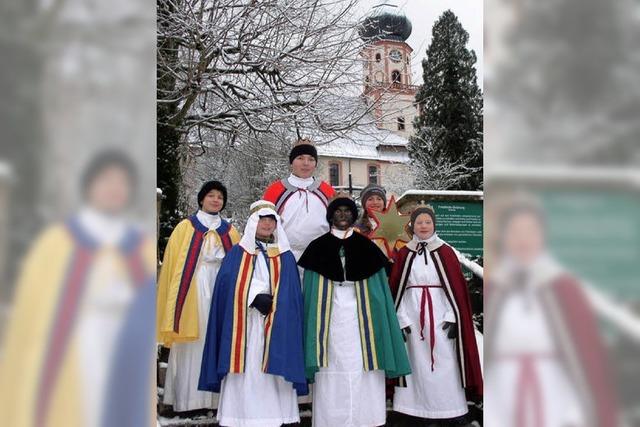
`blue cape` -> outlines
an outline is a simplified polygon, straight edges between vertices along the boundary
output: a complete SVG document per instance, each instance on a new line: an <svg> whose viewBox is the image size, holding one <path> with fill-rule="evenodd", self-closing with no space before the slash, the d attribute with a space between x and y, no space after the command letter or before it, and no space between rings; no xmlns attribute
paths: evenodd
<svg viewBox="0 0 640 427"><path fill-rule="evenodd" d="M225 257L217 276L210 310L198 388L205 391L220 392L222 380L230 372L244 372L244 363L234 363L233 341L234 315L237 323L238 310L246 314L247 307L238 307L251 302L238 303L238 293L236 287L246 283L247 288L251 281L250 272L244 282L238 278L243 269L252 271L252 268L246 268L256 255L248 254L240 245L235 245ZM273 305L276 309L266 320L266 325L271 319L270 338L265 337L265 347L268 353L263 356L263 372L281 376L292 384L298 395L308 395L308 387L305 377L303 347L303 301L299 275L295 258L289 250L269 259L278 264L279 270L278 288ZM236 330L237 336L247 332Z"/></svg>

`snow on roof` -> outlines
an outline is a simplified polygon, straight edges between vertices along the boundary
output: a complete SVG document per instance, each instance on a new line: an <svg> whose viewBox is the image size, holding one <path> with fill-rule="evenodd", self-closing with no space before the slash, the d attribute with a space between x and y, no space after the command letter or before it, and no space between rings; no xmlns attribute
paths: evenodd
<svg viewBox="0 0 640 427"><path fill-rule="evenodd" d="M408 190L403 193L401 197L412 195L421 196L419 195L430 196L440 195L449 196L459 196L482 197L484 192L480 191L475 191L453 190Z"/></svg>
<svg viewBox="0 0 640 427"><path fill-rule="evenodd" d="M423 198L431 200L464 201L483 201L483 191L446 190L407 190L396 200L399 207L410 201L415 201Z"/></svg>
<svg viewBox="0 0 640 427"><path fill-rule="evenodd" d="M636 187L640 186L640 173L637 168L625 167L621 168L617 167L585 167L573 165L562 165L540 166L515 165L513 166L494 167L487 169L487 181L500 180L512 182L519 179L523 181L549 183L561 183L606 184L614 185L619 184L631 185Z"/></svg>
<svg viewBox="0 0 640 427"><path fill-rule="evenodd" d="M406 148L408 140L386 129L380 129L373 125L370 125L365 128L352 131L345 136L324 143L320 142L317 143L317 149L319 156L361 159L392 162L395 163L408 163L409 157Z"/></svg>

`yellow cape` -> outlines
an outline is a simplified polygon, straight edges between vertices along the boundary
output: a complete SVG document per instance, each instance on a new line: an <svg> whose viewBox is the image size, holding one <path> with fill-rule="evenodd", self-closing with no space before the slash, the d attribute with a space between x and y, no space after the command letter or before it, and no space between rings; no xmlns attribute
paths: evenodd
<svg viewBox="0 0 640 427"><path fill-rule="evenodd" d="M44 373L43 368L46 357L50 355L50 338L57 307L66 282L66 275L77 246L68 228L61 223L50 227L40 236L25 259L16 289L13 307L0 361L0 426L35 427L38 394ZM83 427L87 425L87 416L93 418L95 414L88 414L83 401L83 379L80 372L77 345L78 338L72 328L51 390L43 425L50 427ZM146 273L152 277L156 262L156 248L153 242L148 239L142 242L141 253ZM120 254L115 259L122 271L127 269L126 258ZM113 251L98 249L94 257L113 256Z"/></svg>
<svg viewBox="0 0 640 427"><path fill-rule="evenodd" d="M157 312L156 325L158 342L168 348L175 342L187 342L197 340L199 336L198 323L198 306L196 284L198 267L197 266L191 281L181 314L178 333L174 329L174 317L177 299L180 288L180 283L191 243L195 230L193 225L189 219L183 219L173 231L166 246L161 270L159 276L157 294ZM240 241L240 234L232 225L229 230L229 236L233 245ZM217 244L221 244L221 237L213 230L205 232L205 236L212 232Z"/></svg>

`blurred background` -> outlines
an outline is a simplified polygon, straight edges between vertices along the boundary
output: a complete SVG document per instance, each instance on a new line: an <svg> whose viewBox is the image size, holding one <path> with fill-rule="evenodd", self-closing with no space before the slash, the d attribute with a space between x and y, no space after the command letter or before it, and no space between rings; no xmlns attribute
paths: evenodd
<svg viewBox="0 0 640 427"><path fill-rule="evenodd" d="M640 338L638 267L640 235L640 120L640 51L640 5L632 1L603 2L596 0L486 0L484 4L485 218L485 424L491 426L640 425L638 350ZM155 3L132 0L101 2L93 0L0 1L0 130L0 375L0 424L18 426L45 420L51 425L145 425L155 404L131 398L141 394L132 384L153 390L155 377L142 369L140 378L123 368L123 355L139 353L141 367L149 350L153 354L152 295L148 291L154 271L156 216L155 74L156 18ZM95 206L86 187L103 195L111 204ZM56 417L69 408L83 408L76 419ZM127 421L112 417L137 411L141 413ZM69 318L83 327L69 334ZM81 304L78 295L94 296Z"/></svg>
<svg viewBox="0 0 640 427"><path fill-rule="evenodd" d="M639 4L631 1L557 0L547 2L489 0L485 2L485 269L485 422L487 426L640 425L638 350L640 342L640 295L638 263L640 256L640 126L637 118L640 111L639 57Z"/></svg>
<svg viewBox="0 0 640 427"><path fill-rule="evenodd" d="M0 402L0 425L61 425L70 426L114 425L144 425L150 419L152 390L155 377L145 366L153 366L153 281L155 270L155 2L132 0L100 1L88 0L1 0L0 5L0 95L0 142ZM129 405L140 406L135 417ZM143 387L145 399L135 397ZM130 421L122 421L118 417L130 415ZM127 365L138 366L132 374ZM139 352L139 358L124 355Z"/></svg>

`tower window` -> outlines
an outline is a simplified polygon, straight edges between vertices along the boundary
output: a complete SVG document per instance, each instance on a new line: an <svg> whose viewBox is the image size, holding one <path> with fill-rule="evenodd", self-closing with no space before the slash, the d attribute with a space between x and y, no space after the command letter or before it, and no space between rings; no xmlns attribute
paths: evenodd
<svg viewBox="0 0 640 427"><path fill-rule="evenodd" d="M376 53L375 58L376 62L380 62L381 61L381 57L380 53Z"/></svg>
<svg viewBox="0 0 640 427"><path fill-rule="evenodd" d="M391 78L392 76L392 83L401 83L401 75L399 71L395 70L392 73Z"/></svg>
<svg viewBox="0 0 640 427"><path fill-rule="evenodd" d="M339 186L340 184L340 164L337 162L333 162L329 164L329 180L331 185L334 186Z"/></svg>
<svg viewBox="0 0 640 427"><path fill-rule="evenodd" d="M379 184L379 169L378 165L369 164L368 169L368 183L371 184Z"/></svg>
<svg viewBox="0 0 640 427"><path fill-rule="evenodd" d="M405 130L405 118L401 116L397 118L397 129L401 131L401 130Z"/></svg>

